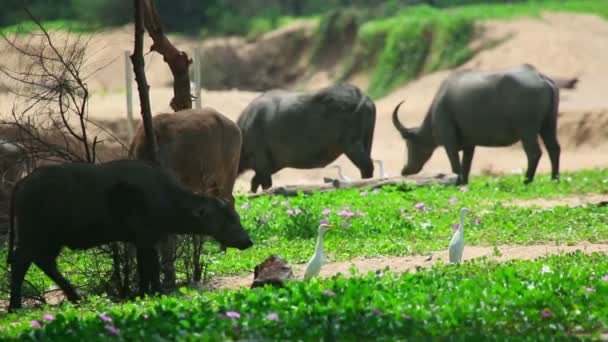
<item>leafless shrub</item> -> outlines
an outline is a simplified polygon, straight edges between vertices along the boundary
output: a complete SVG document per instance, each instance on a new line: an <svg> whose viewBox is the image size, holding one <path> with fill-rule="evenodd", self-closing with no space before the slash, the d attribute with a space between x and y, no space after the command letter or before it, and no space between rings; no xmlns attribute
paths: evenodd
<svg viewBox="0 0 608 342"><path fill-rule="evenodd" d="M18 176L7 180L4 170L0 170L3 176L2 180L12 184L36 167L42 165L69 162L81 162L92 163L120 158L126 155L127 148L107 130L88 118L89 92L86 79L100 69L87 71L86 51L90 38L84 39L82 35L75 35L70 32L49 33L29 11L30 18L38 25L38 32L34 32L29 38L2 35L3 39L18 57L18 66L0 65L0 76L15 100L10 113L0 113L0 140L18 145L22 155L15 163L22 169ZM133 281L125 253L121 253L119 244L112 245L81 252L65 253L66 257L59 259L65 274L74 279L82 293L107 293L118 297L130 294L129 287L124 283ZM31 302L46 302L50 283L48 278L32 276L25 287L25 294ZM3 190L0 196L0 235L7 230L8 191ZM7 296L9 276L0 283L0 298ZM103 136L107 143L122 146L113 150L108 147L99 149L103 142L98 136ZM126 276L116 280L116 272L127 272ZM6 269L0 266L0 272L5 273Z"/></svg>

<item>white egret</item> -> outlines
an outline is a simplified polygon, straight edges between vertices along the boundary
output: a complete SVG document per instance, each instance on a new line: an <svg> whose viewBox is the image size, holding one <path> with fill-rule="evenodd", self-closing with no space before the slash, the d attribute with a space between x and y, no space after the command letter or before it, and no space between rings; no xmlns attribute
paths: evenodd
<svg viewBox="0 0 608 342"><path fill-rule="evenodd" d="M340 178L340 181L348 183L352 182L352 180L347 176L343 175L341 168L339 165L332 165L331 167L335 168L338 170L338 174Z"/></svg>
<svg viewBox="0 0 608 342"><path fill-rule="evenodd" d="M460 212L460 222L457 229L452 238L449 245L449 259L451 263L459 263L461 262L464 246L464 238L463 234L464 222L464 215L470 212L470 210L466 208L462 208Z"/></svg>
<svg viewBox="0 0 608 342"><path fill-rule="evenodd" d="M322 266L323 260L323 237L326 231L335 227L334 225L326 224L321 224L318 228L318 236L315 251L312 257L307 264L303 279L306 281L318 275Z"/></svg>
<svg viewBox="0 0 608 342"><path fill-rule="evenodd" d="M377 163L379 167L379 177L380 179L384 179L388 177L387 176L389 175L385 174L384 167L384 163L383 161L378 159L374 159L373 162Z"/></svg>

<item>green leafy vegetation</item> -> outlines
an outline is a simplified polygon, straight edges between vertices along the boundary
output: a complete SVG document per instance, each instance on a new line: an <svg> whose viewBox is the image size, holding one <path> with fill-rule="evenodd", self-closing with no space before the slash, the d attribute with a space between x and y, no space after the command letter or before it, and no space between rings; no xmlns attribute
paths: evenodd
<svg viewBox="0 0 608 342"><path fill-rule="evenodd" d="M281 290L269 287L212 293L201 293L183 288L179 296L151 298L122 304L114 304L102 298L96 298L80 306L65 305L37 311L25 311L0 318L0 338L13 338L33 340L81 340L94 341L111 339L124 340L232 340L242 339L301 340L388 340L408 338L440 337L479 338L490 336L504 340L532 340L588 336L597 336L608 327L608 256L596 253L588 255L579 252L541 258L531 261L512 261L501 263L480 259L459 265L437 265L414 273L395 274L391 273L359 275L304 282L294 281Z"/></svg>
<svg viewBox="0 0 608 342"><path fill-rule="evenodd" d="M305 263L313 252L319 223L324 219L340 227L325 234L325 257L331 261L344 261L359 257L404 256L446 249L453 233L452 226L457 223L460 208L467 207L473 212L466 217L465 230L466 245L495 246L505 244L528 244L548 243L573 244L583 241L599 243L608 241L608 208L593 205L570 208L564 205L547 208L531 206L518 206L508 202L520 199L558 199L564 196L603 192L608 192L608 168L562 174L562 180L558 183L551 181L549 175L540 174L530 186L523 185L522 176L514 175L497 178L476 176L467 187L444 186L440 185L417 187L405 183L376 190L368 189L345 190L286 198L280 197L261 197L251 200L242 197L237 197L237 207L244 225L256 243L253 248L243 251L228 249L226 254L220 254L215 243L205 243L206 274L212 277L250 271L270 254L276 253L293 263ZM85 294L104 292L110 277L113 262L107 255L92 252L64 251L59 260L60 268ZM31 267L24 290L29 295L36 293L35 289L47 289L54 284L37 267ZM0 285L0 298L7 299L8 281L7 277ZM0 260L4 260L6 251L1 249Z"/></svg>

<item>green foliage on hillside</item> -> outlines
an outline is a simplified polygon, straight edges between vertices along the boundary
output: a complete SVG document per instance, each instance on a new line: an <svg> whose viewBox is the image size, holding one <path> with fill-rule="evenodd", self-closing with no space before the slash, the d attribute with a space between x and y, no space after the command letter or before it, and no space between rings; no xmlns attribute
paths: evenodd
<svg viewBox="0 0 608 342"><path fill-rule="evenodd" d="M361 71L372 72L368 92L375 98L382 97L398 86L423 74L460 65L472 57L475 53L468 47L475 32L475 24L481 20L492 19L507 19L519 16L539 17L543 11L564 11L596 14L608 19L608 7L603 0L551 1L547 0L514 4L482 4L442 9L425 6L417 6L403 9L393 16L371 20L362 25L359 31L358 44L364 47L378 49L374 54L368 53L366 57L372 59L365 61L348 61L346 74L353 73L348 68L354 65L364 66ZM353 58L361 58L361 54L355 54Z"/></svg>

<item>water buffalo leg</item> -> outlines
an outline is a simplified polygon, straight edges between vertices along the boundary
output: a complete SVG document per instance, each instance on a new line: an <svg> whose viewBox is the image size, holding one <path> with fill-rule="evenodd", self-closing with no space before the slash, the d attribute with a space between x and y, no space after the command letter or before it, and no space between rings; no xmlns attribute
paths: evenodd
<svg viewBox="0 0 608 342"><path fill-rule="evenodd" d="M532 182L534 178L537 167L542 154L537 138L536 134L529 134L522 139L523 147L527 156L528 163L528 167L526 173L526 178L523 184L528 184Z"/></svg>
<svg viewBox="0 0 608 342"><path fill-rule="evenodd" d="M35 260L35 264L50 278L59 286L66 296L68 300L74 303L78 301L79 297L71 283L58 271L56 259L57 255L54 256L47 258Z"/></svg>
<svg viewBox="0 0 608 342"><path fill-rule="evenodd" d="M458 150L454 147L450 145L446 145L448 146L444 146L446 151L446 153L450 162L452 170L453 173L457 175L457 178L456 185L465 184L467 184L466 183L462 176L462 172L459 157Z"/></svg>
<svg viewBox="0 0 608 342"><path fill-rule="evenodd" d="M256 192L259 185L261 185L263 190L269 189L272 185L272 181L271 176L269 172L261 171L256 170L256 172L251 182L251 192L254 193Z"/></svg>
<svg viewBox="0 0 608 342"><path fill-rule="evenodd" d="M559 179L559 163L561 148L557 140L555 128L551 127L542 127L540 133L544 144L547 150L551 162L552 170L552 179Z"/></svg>
<svg viewBox="0 0 608 342"><path fill-rule="evenodd" d="M360 171L361 177L364 179L372 178L374 169L373 162L370 156L365 152L365 148L361 142L357 142L351 146L347 147L345 153L348 158Z"/></svg>
<svg viewBox="0 0 608 342"><path fill-rule="evenodd" d="M160 274L160 266L159 255L156 249L153 246L146 252L149 253L150 267L150 275L151 289L153 293L158 293L161 291Z"/></svg>
<svg viewBox="0 0 608 342"><path fill-rule="evenodd" d="M201 236L198 234L192 234L192 238L193 250L192 254L193 270L193 281L197 282L201 282L202 273L201 258L203 243Z"/></svg>
<svg viewBox="0 0 608 342"><path fill-rule="evenodd" d="M31 264L31 260L29 256L18 248L14 252L12 257L11 268L10 300L9 304L8 311L11 312L15 309L21 308L21 303L22 287L25 275Z"/></svg>
<svg viewBox="0 0 608 342"><path fill-rule="evenodd" d="M160 266L156 250L151 246L146 245L142 246L140 245L137 249L137 255L138 271L140 283L140 296L152 292L158 292L160 289Z"/></svg>
<svg viewBox="0 0 608 342"><path fill-rule="evenodd" d="M163 275L163 287L167 289L175 288L176 278L176 274L174 262L175 262L176 254L177 237L172 234L162 238L159 243L159 247L161 258L161 268Z"/></svg>
<svg viewBox="0 0 608 342"><path fill-rule="evenodd" d="M469 176L471 168L473 155L474 155L475 146L468 146L463 148L462 165L462 177L464 184L467 184L469 180Z"/></svg>
<svg viewBox="0 0 608 342"><path fill-rule="evenodd" d="M451 166L452 172L457 175L456 185L466 184L462 176L462 171L460 162L459 151L457 147L460 145L455 129L450 122L440 122L437 126L440 145L444 146L447 155Z"/></svg>

